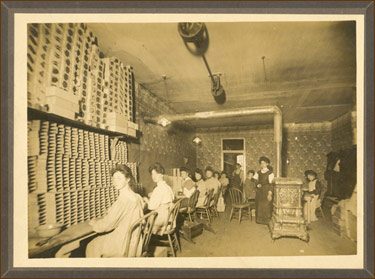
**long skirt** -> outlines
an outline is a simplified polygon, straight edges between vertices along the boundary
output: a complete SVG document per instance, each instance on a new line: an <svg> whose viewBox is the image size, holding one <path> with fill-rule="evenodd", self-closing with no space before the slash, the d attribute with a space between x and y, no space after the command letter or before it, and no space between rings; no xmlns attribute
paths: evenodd
<svg viewBox="0 0 375 279"><path fill-rule="evenodd" d="M270 222L272 214L272 200L270 201L267 199L268 193L271 189L270 185L264 185L256 190L255 204L256 206L256 222L260 224L267 224Z"/></svg>

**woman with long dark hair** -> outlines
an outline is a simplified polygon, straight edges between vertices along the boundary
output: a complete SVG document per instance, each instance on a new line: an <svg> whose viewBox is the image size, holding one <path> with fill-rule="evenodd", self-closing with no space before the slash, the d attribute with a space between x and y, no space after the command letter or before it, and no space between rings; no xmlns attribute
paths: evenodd
<svg viewBox="0 0 375 279"><path fill-rule="evenodd" d="M89 243L86 249L86 257L120 257L124 256L126 243L129 237L132 237L128 233L129 228L140 218L143 216L143 208L144 204L141 196L135 193L136 182L129 167L122 165L117 165L112 171L113 183L114 187L119 191L119 195L117 199L108 210L108 213L103 218L91 220L89 224L90 224L95 232L100 233L106 233L106 234L98 236ZM142 241L131 241L128 256L139 256L142 252ZM138 239L136 236L134 240ZM138 233L137 231L132 233Z"/></svg>

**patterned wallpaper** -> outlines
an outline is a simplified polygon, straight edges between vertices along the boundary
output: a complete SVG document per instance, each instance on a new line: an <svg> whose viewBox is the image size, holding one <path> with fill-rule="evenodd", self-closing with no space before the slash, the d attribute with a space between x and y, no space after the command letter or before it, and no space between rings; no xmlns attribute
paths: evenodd
<svg viewBox="0 0 375 279"><path fill-rule="evenodd" d="M197 147L197 166L200 168L204 168L209 165L217 170L221 170L221 138L245 138L246 160L246 170L252 169L256 170L258 167L258 160L260 156L265 156L269 157L271 161L271 166L275 162L273 138L273 131L268 129L264 130L259 130L255 131L251 130L241 131L232 131L206 132L198 131L197 134L202 140L202 144Z"/></svg>
<svg viewBox="0 0 375 279"><path fill-rule="evenodd" d="M144 88L137 86L137 119L142 135L138 142L129 142L129 161L138 161L139 180L145 188L147 192L151 191L154 185L148 172L148 167L156 161L161 162L170 176L172 169L184 165L184 157L188 158L187 166L191 168L199 167L203 168L209 165L218 170L221 170L221 138L244 138L246 151L246 169L258 170L258 160L260 156L270 157L271 165L275 166L275 148L273 140L273 130L271 126L253 127L234 127L230 130L221 128L199 129L195 132L191 131L185 131L171 127L164 128L158 125L143 123L141 115L153 116L168 113L174 113L173 109ZM305 169L314 169L322 179L326 166L326 156L329 152L350 146L355 140L352 132L355 127L355 113L349 113L350 116L344 116L332 122L305 124L290 124L284 125L282 154L283 166L283 176L303 178ZM196 134L202 139L202 145L196 146L191 142Z"/></svg>
<svg viewBox="0 0 375 279"><path fill-rule="evenodd" d="M326 154L331 151L331 135L329 130L326 125L318 127L312 126L307 127L306 125L293 128L284 128L283 137L283 151L282 155L283 161L283 176L303 178L305 169L314 169L322 178L326 165ZM210 165L217 169L221 169L221 138L245 138L246 146L246 169L258 169L258 161L259 157L264 155L270 158L271 165L275 165L275 148L273 140L273 129L259 129L257 130L233 131L211 131L205 132L201 130L196 134L202 138L202 145L197 148L197 163L198 167L203 167Z"/></svg>
<svg viewBox="0 0 375 279"><path fill-rule="evenodd" d="M147 192L152 190L154 186L148 171L149 166L155 162L161 162L168 174L172 175L172 168L179 167L185 165L184 161L184 157L188 158L187 166L191 168L195 166L196 158L196 151L192 141L194 133L169 126L165 128L155 124L144 123L141 116L144 115L152 116L166 113L173 113L173 110L163 102L159 100L148 91L140 86L137 88L137 120L142 134L140 138L139 142L129 142L129 160L135 161L139 162L138 168L139 174L139 180Z"/></svg>
<svg viewBox="0 0 375 279"><path fill-rule="evenodd" d="M309 132L303 131L287 131L284 132L285 139L283 149L284 175L290 177L296 177L303 178L305 170L312 169L317 172L319 178L323 180L327 159L326 155L331 151L331 135L330 131L313 131Z"/></svg>

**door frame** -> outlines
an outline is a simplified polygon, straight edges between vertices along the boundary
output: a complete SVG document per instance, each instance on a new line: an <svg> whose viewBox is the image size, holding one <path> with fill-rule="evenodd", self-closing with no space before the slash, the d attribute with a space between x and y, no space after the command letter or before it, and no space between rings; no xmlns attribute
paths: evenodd
<svg viewBox="0 0 375 279"><path fill-rule="evenodd" d="M246 139L243 137L222 137L221 140L221 170L224 170L224 153L243 153L244 158L244 162L242 167L243 173L243 177L240 179L244 179L246 176ZM243 140L243 150L236 150L224 151L223 148L223 140L232 140L230 139L237 140ZM231 174L227 174L228 176Z"/></svg>

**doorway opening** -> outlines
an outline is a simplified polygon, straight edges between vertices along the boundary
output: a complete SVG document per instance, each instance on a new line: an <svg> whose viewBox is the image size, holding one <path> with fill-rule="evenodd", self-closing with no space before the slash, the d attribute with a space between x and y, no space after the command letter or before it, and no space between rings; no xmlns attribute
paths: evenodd
<svg viewBox="0 0 375 279"><path fill-rule="evenodd" d="M221 159L222 165L221 163L222 168L227 174L229 178L231 178L236 167L236 164L239 163L242 168L242 173L246 173L245 139L243 138L223 138L222 141L222 149L221 147L222 153Z"/></svg>

